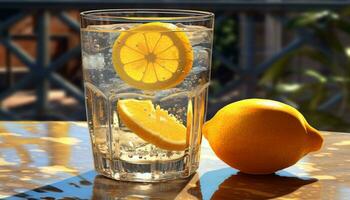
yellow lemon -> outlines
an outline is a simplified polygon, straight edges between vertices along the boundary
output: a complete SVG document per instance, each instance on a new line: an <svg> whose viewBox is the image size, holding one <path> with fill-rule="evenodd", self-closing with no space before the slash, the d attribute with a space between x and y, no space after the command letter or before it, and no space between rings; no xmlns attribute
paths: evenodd
<svg viewBox="0 0 350 200"><path fill-rule="evenodd" d="M292 165L309 152L319 150L323 144L323 139L318 131L309 125L300 112L288 105L276 101L261 99L248 99L229 104L219 110L213 118L205 124L203 132L217 156L229 165L245 173L254 174L269 174Z"/></svg>
<svg viewBox="0 0 350 200"><path fill-rule="evenodd" d="M168 150L184 150L187 145L187 138L186 127L173 116L166 111L162 109L158 106L154 107L154 106L150 100L144 100L126 99L124 100L119 100L117 104L117 110L120 118L123 123L132 131L147 142L151 143L160 148Z"/></svg>
<svg viewBox="0 0 350 200"><path fill-rule="evenodd" d="M152 23L141 24L121 33L113 45L112 56L112 60L115 70L123 81L139 89L148 90L166 89L176 85L183 81L192 68L193 60L193 53L191 44L185 33L175 25L169 23L151 22Z"/></svg>

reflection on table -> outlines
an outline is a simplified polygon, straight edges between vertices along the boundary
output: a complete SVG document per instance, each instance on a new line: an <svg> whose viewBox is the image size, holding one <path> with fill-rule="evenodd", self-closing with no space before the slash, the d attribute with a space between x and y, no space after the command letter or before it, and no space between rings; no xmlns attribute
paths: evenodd
<svg viewBox="0 0 350 200"><path fill-rule="evenodd" d="M45 123L23 122L2 122L0 126L0 197L12 196L8 199L27 199L31 198L62 199L66 198L85 199L115 199L122 198L141 199L145 198L154 199L267 199L275 198L296 199L349 199L350 193L350 135L338 133L323 133L325 137L325 144L321 151L310 154L295 165L289 168L272 175L258 176L243 174L229 167L217 158L211 150L206 140L203 140L200 168L197 173L187 179L183 179L159 183L137 183L116 181L96 174L93 168L89 135L85 124L66 122L49 122Z"/></svg>
<svg viewBox="0 0 350 200"><path fill-rule="evenodd" d="M22 192L64 179L77 175L82 172L92 169L91 151L89 145L88 135L84 127L78 124L72 124L63 122L47 123L24 122L22 123L2 122L0 125L0 182L2 186L0 189L0 197ZM88 159L76 160L71 158L79 155ZM81 145L83 142L88 144Z"/></svg>

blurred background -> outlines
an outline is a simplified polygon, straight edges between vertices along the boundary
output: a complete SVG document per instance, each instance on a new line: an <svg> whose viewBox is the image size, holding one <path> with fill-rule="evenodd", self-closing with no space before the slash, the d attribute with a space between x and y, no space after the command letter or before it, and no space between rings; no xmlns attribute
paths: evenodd
<svg viewBox="0 0 350 200"><path fill-rule="evenodd" d="M255 97L274 99L290 104L300 110L312 125L322 130L343 131L350 131L350 1L305 1L261 0L241 1L157 0L130 0L113 1L109 0L74 0L70 1L50 0L37 1L33 0L0 0L0 120L85 120L85 109L82 85L82 74L80 52L79 11L102 8L172 8L206 10L216 14L212 71L212 78L209 97L208 118L224 105L241 99Z"/></svg>

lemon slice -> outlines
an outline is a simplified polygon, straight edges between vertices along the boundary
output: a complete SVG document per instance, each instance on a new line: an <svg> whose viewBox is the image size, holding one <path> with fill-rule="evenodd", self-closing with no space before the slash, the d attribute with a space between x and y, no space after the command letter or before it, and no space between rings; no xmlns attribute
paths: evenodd
<svg viewBox="0 0 350 200"><path fill-rule="evenodd" d="M162 109L157 105L156 109L150 100L144 100L127 99L123 100L119 100L117 104L117 110L119 114L121 121L132 131L147 142L151 143L160 148L168 150L183 150L187 147L186 138L187 134L186 131L186 127L181 123L173 116L167 113L167 111Z"/></svg>
<svg viewBox="0 0 350 200"><path fill-rule="evenodd" d="M126 31L121 33L114 43L112 53L112 61L116 71L123 81L139 89L148 90L156 90L169 88L178 84L181 83L192 68L193 60L193 53L191 44L185 33L176 26L170 23L152 22L136 26Z"/></svg>

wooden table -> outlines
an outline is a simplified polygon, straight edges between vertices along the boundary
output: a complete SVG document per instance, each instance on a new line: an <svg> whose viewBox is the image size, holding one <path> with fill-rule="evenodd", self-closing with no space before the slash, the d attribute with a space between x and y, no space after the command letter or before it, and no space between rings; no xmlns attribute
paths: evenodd
<svg viewBox="0 0 350 200"><path fill-rule="evenodd" d="M200 168L196 174L188 179L172 181L161 183L136 183L116 181L97 175L93 169L92 156L89 135L85 123L79 122L0 122L0 198L17 199L105 199L130 198L181 199L267 199L273 198L282 199L350 199L350 134L324 132L325 144L321 151L310 154L293 166L274 175L262 176L255 176L242 174L229 167L216 157L204 139L203 143Z"/></svg>

